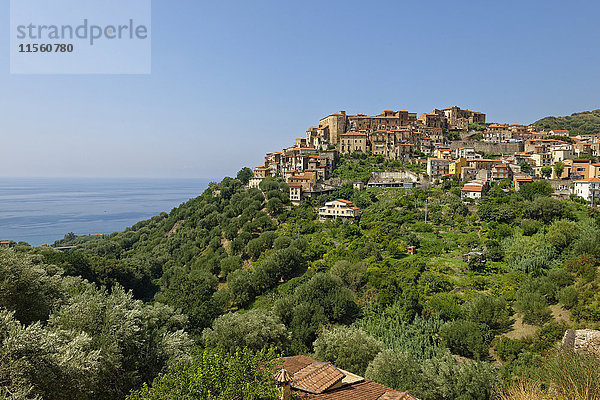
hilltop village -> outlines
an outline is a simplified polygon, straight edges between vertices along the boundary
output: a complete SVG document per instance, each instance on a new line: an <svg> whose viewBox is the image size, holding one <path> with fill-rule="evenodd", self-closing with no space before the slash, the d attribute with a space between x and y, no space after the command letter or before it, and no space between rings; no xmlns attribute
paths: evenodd
<svg viewBox="0 0 600 400"><path fill-rule="evenodd" d="M600 163L593 162L593 158L600 154L600 140L597 135L570 136L568 129L544 131L535 126L503 123L486 123L486 114L454 106L417 115L404 110L399 111L385 110L375 117L359 114L351 115L341 111L322 118L317 126L310 127L303 138L297 138L294 145L281 151L266 153L264 165L255 168L249 187L257 187L266 177L281 177L289 184L290 198L293 204L300 205L305 199L329 193L346 182L332 177L332 173L340 157L351 155L369 155L417 167L374 173L368 182L353 181L354 188L373 187L428 187L452 176L465 183L461 191L462 199L477 199L484 195L494 181L512 185L518 191L522 185L541 179L547 179L554 189L554 197L567 198L573 195L593 203L598 200L600 189Z"/></svg>

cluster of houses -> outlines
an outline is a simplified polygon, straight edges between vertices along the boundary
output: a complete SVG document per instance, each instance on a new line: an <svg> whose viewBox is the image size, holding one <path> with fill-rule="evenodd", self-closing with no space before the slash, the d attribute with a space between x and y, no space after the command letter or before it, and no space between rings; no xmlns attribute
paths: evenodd
<svg viewBox="0 0 600 400"><path fill-rule="evenodd" d="M402 187L414 187L417 183L425 185L445 176L455 176L467 183L462 190L463 198L477 199L483 195L493 182L511 181L517 191L522 185L537 179L549 179L560 196L574 194L592 202L597 201L600 195L600 164L590 161L589 156L600 156L600 135L583 135L572 137L567 130L541 130L536 127L516 124L486 124L486 114L454 106L419 115L403 110L399 111L385 110L378 115L348 114L343 111L322 118L317 126L310 127L303 138L297 138L294 145L281 151L266 154L264 165L255 168L250 187L257 187L263 179L273 176L280 176L289 184L291 202L296 205L308 198L332 192L341 183L330 178L340 154L368 154L412 164L419 163L428 174L417 174L406 171L402 177L374 176L367 186Z"/></svg>

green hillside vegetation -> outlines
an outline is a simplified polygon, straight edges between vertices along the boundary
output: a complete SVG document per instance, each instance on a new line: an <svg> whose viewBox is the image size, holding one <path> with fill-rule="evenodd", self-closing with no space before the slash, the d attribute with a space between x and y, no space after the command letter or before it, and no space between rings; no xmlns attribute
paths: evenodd
<svg viewBox="0 0 600 400"><path fill-rule="evenodd" d="M60 252L50 248L19 247L0 251L0 397L60 399L67 393L74 398L145 398L203 398L208 390L217 398L273 398L272 381L262 362L280 355L309 354L398 390L408 390L422 400L466 399L491 399L496 389L515 381L550 382L558 344L567 327L600 328L600 261L600 217L596 211L576 201L551 199L552 190L544 180L526 186L518 193L495 185L483 200L466 204L459 197L460 182L450 179L427 191L373 188L359 192L346 185L333 194L293 207L289 204L287 184L274 179L265 180L258 189L246 189L247 169L236 176L211 185L203 194L171 210L112 235L91 238L68 235L59 245L78 245L76 251ZM349 198L364 212L358 222L319 222L315 208L330 198ZM338 173L359 175L369 171L369 161L358 171L347 159ZM256 379L255 394L244 395L250 379ZM214 376L224 376L222 384L216 388ZM408 246L416 246L416 255L407 255Z"/></svg>
<svg viewBox="0 0 600 400"><path fill-rule="evenodd" d="M597 110L574 113L570 116L556 117L552 116L543 118L533 123L532 125L548 130L569 130L571 136L575 136L583 134L600 134L600 109Z"/></svg>

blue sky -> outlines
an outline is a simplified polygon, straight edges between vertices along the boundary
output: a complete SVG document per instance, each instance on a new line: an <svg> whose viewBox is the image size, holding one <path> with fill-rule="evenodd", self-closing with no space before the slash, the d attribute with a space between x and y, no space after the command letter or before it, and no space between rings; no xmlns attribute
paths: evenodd
<svg viewBox="0 0 600 400"><path fill-rule="evenodd" d="M455 104L487 113L489 121L527 123L548 115L563 115L600 107L600 30L597 23L600 13L598 1L420 1L244 1L152 0L152 75L10 75L9 70L9 38L0 36L0 106L2 110L0 176L159 177L217 178L233 174L242 167L262 164L263 154L289 145L323 116L340 110L373 114L385 109L404 109L419 113ZM9 27L9 8L7 2L0 10L1 23Z"/></svg>

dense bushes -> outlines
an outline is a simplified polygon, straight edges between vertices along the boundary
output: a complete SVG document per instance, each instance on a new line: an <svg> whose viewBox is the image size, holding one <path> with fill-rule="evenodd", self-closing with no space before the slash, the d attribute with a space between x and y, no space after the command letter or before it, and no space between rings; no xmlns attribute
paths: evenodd
<svg viewBox="0 0 600 400"><path fill-rule="evenodd" d="M316 338L320 325L327 323L349 324L359 316L360 311L354 299L354 293L345 286L340 278L326 273L318 273L307 282L297 287L292 295L278 300L274 306L274 311L291 331L294 344L294 349L299 350L310 347Z"/></svg>
<svg viewBox="0 0 600 400"><path fill-rule="evenodd" d="M256 353L246 350L238 350L231 353L211 349L207 349L194 355L191 363L181 363L155 379L150 386L146 385L140 389L131 393L127 400L154 400L173 399L184 400L207 399L223 400L234 399L249 399L276 400L280 398L280 391L277 387L274 377L275 365L273 361L276 356L272 353L260 352Z"/></svg>
<svg viewBox="0 0 600 400"><path fill-rule="evenodd" d="M220 348L231 352L237 348L247 348L251 350L258 351L274 347L281 351L286 351L289 344L289 334L286 328L272 313L261 310L253 310L246 313L229 313L221 316L214 321L212 327L205 329L202 336L203 342L207 347L214 348Z"/></svg>
<svg viewBox="0 0 600 400"><path fill-rule="evenodd" d="M144 304L117 286L109 292L73 277L64 277L59 269L40 263L39 258L0 249L0 271L7 274L0 284L0 394L12 393L17 398L63 399L68 398L85 399L89 398L106 399L123 398L129 390L155 377L163 368L187 357L192 343L186 332L187 318L164 304ZM28 300L22 297L21 293L27 293ZM14 300L19 299L20 305L15 305Z"/></svg>
<svg viewBox="0 0 600 400"><path fill-rule="evenodd" d="M375 339L359 329L349 327L339 326L333 328L324 330L314 343L315 357L320 360L325 361L329 361L338 367L347 370L356 374L363 375L368 365L382 349L382 344Z"/></svg>

